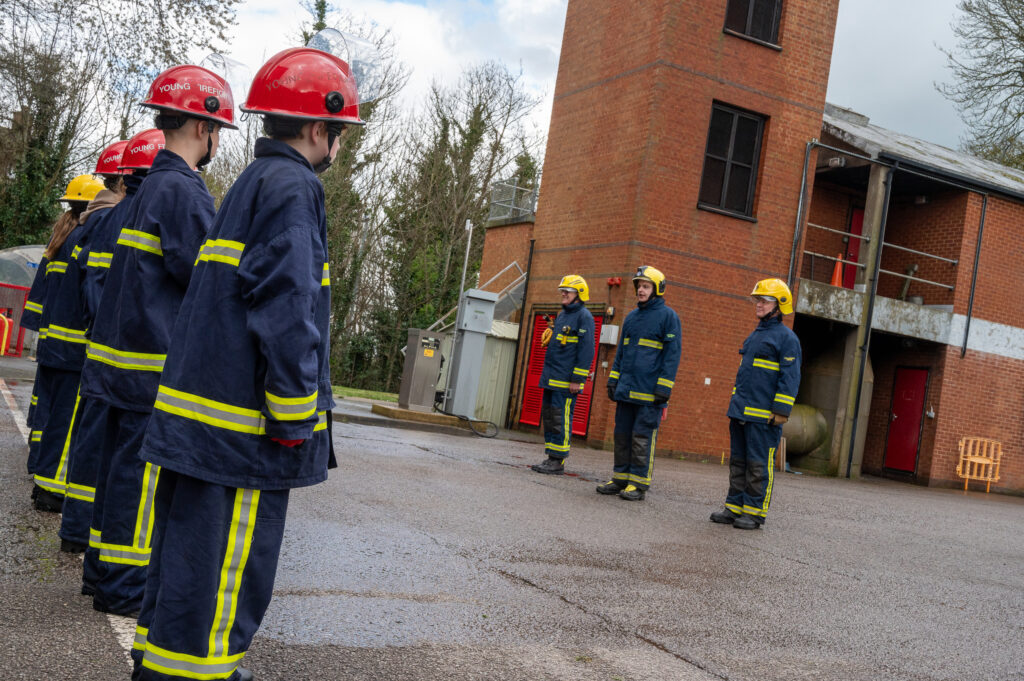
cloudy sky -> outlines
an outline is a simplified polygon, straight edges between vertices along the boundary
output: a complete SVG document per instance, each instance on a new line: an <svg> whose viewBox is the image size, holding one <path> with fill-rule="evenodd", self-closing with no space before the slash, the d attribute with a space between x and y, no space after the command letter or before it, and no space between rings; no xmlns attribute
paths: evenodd
<svg viewBox="0 0 1024 681"><path fill-rule="evenodd" d="M869 115L873 123L954 148L964 132L955 110L935 89L934 83L948 79L944 58L935 45L953 47L951 27L957 0L841 0L828 95L828 100ZM409 104L419 102L433 80L454 83L464 65L495 58L522 72L527 87L545 99L534 120L539 127L547 128L567 0L364 0L358 3L333 2L335 6L371 20L394 31L400 57L413 71L404 97ZM296 43L301 25L310 17L297 0L246 0L240 7L230 56L257 67L269 56Z"/></svg>

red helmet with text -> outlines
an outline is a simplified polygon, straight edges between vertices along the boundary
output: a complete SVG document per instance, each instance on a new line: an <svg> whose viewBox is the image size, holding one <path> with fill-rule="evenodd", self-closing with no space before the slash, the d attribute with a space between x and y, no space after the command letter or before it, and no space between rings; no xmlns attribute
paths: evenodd
<svg viewBox="0 0 1024 681"><path fill-rule="evenodd" d="M359 100L356 83L348 64L337 56L309 47L286 49L274 56L261 67L254 78L246 101L241 110L247 112L316 121L335 122L357 125L365 124L359 117Z"/></svg>
<svg viewBox="0 0 1024 681"><path fill-rule="evenodd" d="M157 154L165 145L165 137L162 131L154 128L146 130L135 135L128 142L121 160L120 168L127 172L133 170L146 170L150 168Z"/></svg>
<svg viewBox="0 0 1024 681"><path fill-rule="evenodd" d="M122 155L128 144L128 140L120 140L110 145L100 154L93 174L106 176L126 174L128 171L121 168Z"/></svg>
<svg viewBox="0 0 1024 681"><path fill-rule="evenodd" d="M159 74L151 83L146 99L139 105L173 113L177 113L218 123L228 128L238 129L234 122L234 101L230 86L223 77L203 67L192 65L180 65L168 69Z"/></svg>

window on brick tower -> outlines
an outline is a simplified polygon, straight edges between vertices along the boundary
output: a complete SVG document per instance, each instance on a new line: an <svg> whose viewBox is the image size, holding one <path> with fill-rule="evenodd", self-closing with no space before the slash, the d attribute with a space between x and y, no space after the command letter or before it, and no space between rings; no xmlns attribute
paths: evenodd
<svg viewBox="0 0 1024 681"><path fill-rule="evenodd" d="M749 217L753 217L753 201L765 117L716 103L713 104L699 196L699 206L721 210Z"/></svg>
<svg viewBox="0 0 1024 681"><path fill-rule="evenodd" d="M725 29L772 44L777 44L778 38L779 23L781 14L781 0L729 0L726 14Z"/></svg>

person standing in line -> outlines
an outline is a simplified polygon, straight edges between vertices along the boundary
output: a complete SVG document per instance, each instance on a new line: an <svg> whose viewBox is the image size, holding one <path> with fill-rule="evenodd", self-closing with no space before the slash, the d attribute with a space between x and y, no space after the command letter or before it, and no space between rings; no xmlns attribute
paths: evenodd
<svg viewBox="0 0 1024 681"><path fill-rule="evenodd" d="M665 304L666 276L659 270L650 266L640 266L632 279L637 298L637 308L626 317L607 386L608 397L616 403L614 438L614 471L611 480L597 487L598 494L618 494L621 498L632 501L643 500L652 482L655 450L658 430L665 406L671 396L681 354L680 322L677 313Z"/></svg>
<svg viewBox="0 0 1024 681"><path fill-rule="evenodd" d="M59 513L62 509L66 488L67 458L67 439L76 408L84 338L79 336L80 329L63 326L62 315L66 300L61 300L61 283L72 255L73 237L88 205L104 187L101 181L90 175L80 175L72 180L61 200L69 203L69 209L58 219L44 254L46 261L43 304L39 325L39 340L36 353L37 369L35 390L38 400L33 411L32 429L41 431L34 459L30 457L29 466L34 478L33 496L35 509Z"/></svg>
<svg viewBox="0 0 1024 681"><path fill-rule="evenodd" d="M360 125L358 88L347 63L332 54L303 46L277 53L257 72L242 110L262 117L265 136L256 141L253 160L228 191L202 249L177 322L142 451L143 460L162 469L156 500L153 552L133 649L134 679L168 681L182 677L242 681L253 677L241 664L271 600L291 489L320 483L335 464L329 426L333 401L329 371L330 277L324 188L319 179L337 153L345 126Z"/></svg>
<svg viewBox="0 0 1024 681"><path fill-rule="evenodd" d="M781 279L772 278L759 281L751 292L758 324L740 348L741 360L728 410L730 422L730 474L729 487L724 508L711 514L710 521L748 530L760 529L765 522L772 496L775 453L781 437L782 425L788 420L798 392L801 374L801 346L796 334L782 323L783 315L793 313L793 299L789 288Z"/></svg>
<svg viewBox="0 0 1024 681"><path fill-rule="evenodd" d="M140 459L139 450L153 407L174 324L199 253L214 216L214 200L196 169L205 167L217 151L222 127L234 128L234 101L226 79L209 70L195 65L180 65L165 70L154 79L142 106L156 110L155 127L164 133L166 147L158 152L127 213L115 247L90 334L81 387L82 397L105 403L108 407L101 464L108 472L105 480L98 480L89 545L97 548L102 569L94 585L93 607L102 612L134 617L141 606L151 548L153 520L152 508L159 477L159 468Z"/></svg>
<svg viewBox="0 0 1024 681"><path fill-rule="evenodd" d="M71 462L68 474L69 489L78 489L66 497L60 536L78 539L84 533L86 543L81 594L93 597L101 569L99 554L103 503L111 460L103 454L114 447L104 441L107 432L109 404L83 395L80 402L71 444ZM134 135L127 143L118 167L126 174L122 176L126 196L94 228L78 258L79 266L86 264L81 271L81 304L87 339L92 337L91 330L106 274L110 267L116 243L138 190L157 153L164 148L165 140L162 131L150 129ZM82 381L89 381L89 374L97 369L98 363L88 362L83 366Z"/></svg>
<svg viewBox="0 0 1024 681"><path fill-rule="evenodd" d="M533 471L544 474L564 475L564 461L569 456L573 414L577 396L581 392L590 373L595 351L594 318L584 304L589 298L589 289L583 277L575 274L563 276L559 284L562 308L555 320L553 328L546 330L547 348L539 384L543 391L541 415L544 431L546 460L530 467Z"/></svg>

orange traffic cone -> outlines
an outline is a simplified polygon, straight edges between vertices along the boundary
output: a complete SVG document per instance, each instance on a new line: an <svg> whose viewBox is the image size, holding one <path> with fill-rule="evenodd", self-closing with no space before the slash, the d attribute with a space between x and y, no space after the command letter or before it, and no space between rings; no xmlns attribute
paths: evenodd
<svg viewBox="0 0 1024 681"><path fill-rule="evenodd" d="M843 287L842 264L843 263L838 260L842 258L842 253L837 254L837 260L832 275L830 283L832 286Z"/></svg>

